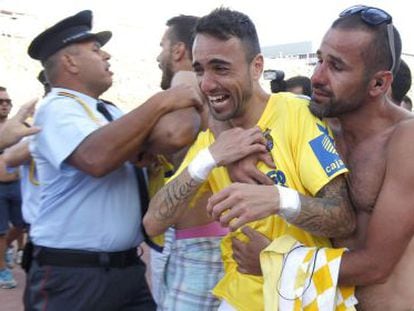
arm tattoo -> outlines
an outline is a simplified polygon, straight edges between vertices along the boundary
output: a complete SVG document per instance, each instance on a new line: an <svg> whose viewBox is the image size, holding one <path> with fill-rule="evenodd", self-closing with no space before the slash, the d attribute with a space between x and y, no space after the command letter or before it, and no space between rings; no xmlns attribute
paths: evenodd
<svg viewBox="0 0 414 311"><path fill-rule="evenodd" d="M313 234L330 238L335 237L343 237L348 236L352 233L356 226L354 213L348 197L346 182L343 176L338 176L322 188L317 194L315 198L306 196L300 196L301 202L301 214L291 223Z"/></svg>
<svg viewBox="0 0 414 311"><path fill-rule="evenodd" d="M170 219L174 217L180 204L186 201L190 198L192 193L199 185L197 182L192 179L184 183L181 183L178 178L171 182L171 183L166 189L165 197L162 204L159 209L155 216L157 220L161 221Z"/></svg>

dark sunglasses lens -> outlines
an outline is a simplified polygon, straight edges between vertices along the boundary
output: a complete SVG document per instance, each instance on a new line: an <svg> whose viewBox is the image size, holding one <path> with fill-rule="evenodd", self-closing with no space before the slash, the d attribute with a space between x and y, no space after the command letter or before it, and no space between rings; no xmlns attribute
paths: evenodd
<svg viewBox="0 0 414 311"><path fill-rule="evenodd" d="M0 104L4 103L9 104L11 104L11 100L9 99L0 99Z"/></svg>
<svg viewBox="0 0 414 311"><path fill-rule="evenodd" d="M353 15L360 12L366 8L368 7L361 5L356 5L358 6L353 6L344 10L344 11L340 13L340 17Z"/></svg>
<svg viewBox="0 0 414 311"><path fill-rule="evenodd" d="M372 25L378 25L385 22L391 22L391 16L384 11L374 8L368 8L361 13L362 18L368 23Z"/></svg>

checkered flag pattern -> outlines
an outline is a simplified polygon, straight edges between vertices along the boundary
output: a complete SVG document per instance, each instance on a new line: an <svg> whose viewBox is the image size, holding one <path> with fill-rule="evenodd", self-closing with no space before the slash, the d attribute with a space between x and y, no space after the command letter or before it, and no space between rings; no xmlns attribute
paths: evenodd
<svg viewBox="0 0 414 311"><path fill-rule="evenodd" d="M265 286L264 290L266 311L294 311L298 310L311 311L328 311L337 310L335 311L355 310L354 306L358 302L354 295L354 287L346 287L338 286L337 282L341 258L345 249L306 247L296 241L291 246L278 251L266 249L264 255L262 252L262 268L265 281ZM275 264L281 267L278 274L273 273L273 281L266 272ZM272 292L279 297L277 299L266 297ZM273 282L273 286L269 286L269 282Z"/></svg>

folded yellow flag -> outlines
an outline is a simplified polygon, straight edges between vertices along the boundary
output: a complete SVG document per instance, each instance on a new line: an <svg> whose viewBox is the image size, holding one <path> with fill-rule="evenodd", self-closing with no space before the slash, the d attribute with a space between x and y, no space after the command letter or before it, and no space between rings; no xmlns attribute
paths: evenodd
<svg viewBox="0 0 414 311"><path fill-rule="evenodd" d="M261 254L261 265L264 278L264 299L266 311L284 311L297 310L314 311L318 310L329 311L355 310L354 306L358 302L354 295L354 287L339 287L337 283L341 257L345 249L307 247L300 243L289 235L284 235L272 242Z"/></svg>

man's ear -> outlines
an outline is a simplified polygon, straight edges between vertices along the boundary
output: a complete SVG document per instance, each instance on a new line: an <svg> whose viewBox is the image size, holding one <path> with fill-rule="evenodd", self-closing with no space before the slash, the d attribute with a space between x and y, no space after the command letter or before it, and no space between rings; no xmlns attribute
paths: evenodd
<svg viewBox="0 0 414 311"><path fill-rule="evenodd" d="M172 58L175 62L179 62L180 61L185 57L186 51L186 47L184 43L182 42L178 42L174 44L172 48Z"/></svg>
<svg viewBox="0 0 414 311"><path fill-rule="evenodd" d="M254 80L258 81L261 77L263 72L264 64L264 59L262 54L257 54L252 61L250 67L251 65L251 72Z"/></svg>
<svg viewBox="0 0 414 311"><path fill-rule="evenodd" d="M77 74L79 71L78 63L77 62L76 57L73 57L75 56L68 53L63 53L61 56L62 62L65 69L69 72L73 74Z"/></svg>
<svg viewBox="0 0 414 311"><path fill-rule="evenodd" d="M382 94L386 94L389 89L391 86L393 80L393 76L391 72L389 71L378 71L372 78L370 82L369 88L369 92L371 96L375 97Z"/></svg>

